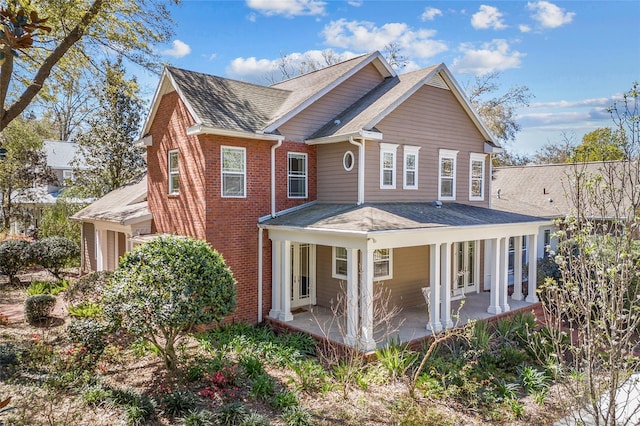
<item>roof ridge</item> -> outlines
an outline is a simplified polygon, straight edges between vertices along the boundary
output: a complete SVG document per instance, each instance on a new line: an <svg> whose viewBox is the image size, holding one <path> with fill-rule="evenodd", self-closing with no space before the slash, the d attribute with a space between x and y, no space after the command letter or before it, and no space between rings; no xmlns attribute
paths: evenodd
<svg viewBox="0 0 640 426"><path fill-rule="evenodd" d="M170 66L166 66L166 69L170 71L173 70L177 70L186 73L193 74L197 74L209 78L224 80L241 84L255 87L263 89L268 89L277 90L283 92L291 92L291 90L274 87L267 85L250 82L231 78L220 76L199 71L190 70L182 68Z"/></svg>
<svg viewBox="0 0 640 426"><path fill-rule="evenodd" d="M363 57L372 55L377 52L370 52L368 53L362 54L349 59L348 59L323 67L304 73L300 74L272 84L266 87L273 87L276 85L280 84L311 75L312 74L328 70L339 65L343 65L348 62L363 58Z"/></svg>

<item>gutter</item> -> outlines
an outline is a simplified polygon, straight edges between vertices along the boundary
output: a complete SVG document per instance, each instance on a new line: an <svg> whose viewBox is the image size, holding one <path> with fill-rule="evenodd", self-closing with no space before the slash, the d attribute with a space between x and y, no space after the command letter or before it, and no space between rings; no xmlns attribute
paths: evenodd
<svg viewBox="0 0 640 426"><path fill-rule="evenodd" d="M364 203L364 167L365 143L363 138L360 142L356 142L352 136L349 137L349 142L354 145L358 147L358 196L357 205L360 205Z"/></svg>

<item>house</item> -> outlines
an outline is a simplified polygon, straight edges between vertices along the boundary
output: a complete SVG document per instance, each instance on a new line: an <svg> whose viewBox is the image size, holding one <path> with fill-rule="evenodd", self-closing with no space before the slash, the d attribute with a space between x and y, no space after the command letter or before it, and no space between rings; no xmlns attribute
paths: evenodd
<svg viewBox="0 0 640 426"><path fill-rule="evenodd" d="M169 67L164 70L139 142L147 147L147 194L124 188L132 194L121 201L105 201L111 194L74 216L83 222L83 264L86 270L114 267L110 260L126 249L157 234L180 234L206 240L223 255L237 278L237 311L232 318L256 323L265 319L299 325L311 306L328 308L343 286L347 301L345 343L371 350L376 346L373 301L377 287L389 288L391 301L404 309L419 309L419 324L411 333L416 337L451 326L453 300L476 294L485 315L496 315L537 301L535 293L536 259L529 260L525 302L521 279L517 277L512 297L508 295L508 241L512 236L536 254L538 229L550 223L546 218L491 209L491 155L501 151L444 63L398 76L378 51L266 87ZM519 277L526 262L514 258ZM425 309L424 287L430 300L429 315Z"/></svg>
<svg viewBox="0 0 640 426"><path fill-rule="evenodd" d="M58 197L64 189L73 179L73 168L71 164L77 152L77 145L71 142L52 140L43 140L43 147L47 166L51 169L52 179L47 184L35 186L31 188L16 190L12 196L12 200L17 210L21 211L21 219L12 220L9 230L11 234L26 234L37 229L45 209L55 204ZM93 201L88 199L74 199L77 203L84 204Z"/></svg>

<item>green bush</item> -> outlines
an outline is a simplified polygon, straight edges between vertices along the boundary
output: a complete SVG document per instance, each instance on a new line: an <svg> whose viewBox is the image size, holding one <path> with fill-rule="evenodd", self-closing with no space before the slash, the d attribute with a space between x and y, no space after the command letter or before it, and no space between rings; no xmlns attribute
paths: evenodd
<svg viewBox="0 0 640 426"><path fill-rule="evenodd" d="M68 238L54 236L35 241L32 246L32 254L34 262L48 270L56 279L61 279L61 272L63 268L75 265L79 263L80 250L78 244Z"/></svg>
<svg viewBox="0 0 640 426"><path fill-rule="evenodd" d="M68 283L66 280L54 281L44 281L36 280L32 281L27 290L27 295L32 296L43 294L50 294L56 296L67 289Z"/></svg>
<svg viewBox="0 0 640 426"><path fill-rule="evenodd" d="M9 280L12 285L19 285L21 281L17 278L17 274L32 263L31 250L31 243L27 241L18 239L9 239L0 242L0 274L8 276Z"/></svg>
<svg viewBox="0 0 640 426"><path fill-rule="evenodd" d="M103 292L106 287L108 280L113 275L113 271L100 271L90 273L81 277L77 280L69 285L64 295L64 298L66 302L73 305L84 302L97 302L101 299Z"/></svg>
<svg viewBox="0 0 640 426"><path fill-rule="evenodd" d="M257 377L253 380L250 391L250 395L257 400L261 400L263 401L267 400L272 396L275 391L275 380L267 374L262 375Z"/></svg>
<svg viewBox="0 0 640 426"><path fill-rule="evenodd" d="M280 410L284 410L291 407L296 406L300 404L299 399L296 393L291 391L283 391L278 393L272 397L269 404L272 408Z"/></svg>
<svg viewBox="0 0 640 426"><path fill-rule="evenodd" d="M174 390L163 394L160 398L160 405L163 411L175 417L176 416L182 415L195 409L197 405L196 399L193 393L188 391Z"/></svg>
<svg viewBox="0 0 640 426"><path fill-rule="evenodd" d="M405 374L417 360L419 355L417 352L411 350L408 345L399 343L399 341L395 341L380 349L375 352L379 362L387 372L390 379L394 381L404 376Z"/></svg>
<svg viewBox="0 0 640 426"><path fill-rule="evenodd" d="M76 318L97 318L102 316L102 307L94 302L89 301L85 302L82 302L77 305L68 307L69 315Z"/></svg>
<svg viewBox="0 0 640 426"><path fill-rule="evenodd" d="M309 426L313 425L313 420L310 412L303 406L298 405L285 409L281 416L286 425L293 426Z"/></svg>
<svg viewBox="0 0 640 426"><path fill-rule="evenodd" d="M0 345L0 370L3 370L8 367L18 364L20 360L21 352L14 343L8 342L2 342Z"/></svg>
<svg viewBox="0 0 640 426"><path fill-rule="evenodd" d="M107 324L99 320L90 318L86 318L84 319L74 319L68 324L66 330L67 336L70 342L87 348L88 351L93 354L101 354L107 344L106 338L108 334L109 328Z"/></svg>
<svg viewBox="0 0 640 426"><path fill-rule="evenodd" d="M214 417L213 413L205 409L199 410L193 410L191 411L181 419L184 426L212 426L214 423Z"/></svg>
<svg viewBox="0 0 640 426"><path fill-rule="evenodd" d="M238 402L232 402L221 406L215 414L215 418L218 424L225 426L241 425L249 416L249 411L242 403Z"/></svg>
<svg viewBox="0 0 640 426"><path fill-rule="evenodd" d="M49 317L53 311L56 301L56 297L48 294L39 295L28 297L25 301L25 316L28 323L32 325Z"/></svg>
<svg viewBox="0 0 640 426"><path fill-rule="evenodd" d="M206 242L186 237L172 236L163 236L138 246L124 256L105 290L103 304L105 314L115 325L119 325L135 336L153 342L162 354L167 369L174 371L177 367L176 343L196 326L208 324L219 321L235 309L235 279L219 253L212 249ZM157 344L156 336L162 335L164 344Z"/></svg>

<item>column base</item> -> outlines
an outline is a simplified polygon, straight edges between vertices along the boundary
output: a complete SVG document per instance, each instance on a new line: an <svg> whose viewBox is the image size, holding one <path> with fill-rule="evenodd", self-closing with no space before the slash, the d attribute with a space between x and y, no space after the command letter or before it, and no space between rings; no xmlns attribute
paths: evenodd
<svg viewBox="0 0 640 426"><path fill-rule="evenodd" d="M357 338L350 336L346 336L343 338L343 342L347 345L351 347L355 347L358 345L358 341Z"/></svg>
<svg viewBox="0 0 640 426"><path fill-rule="evenodd" d="M508 312L511 310L510 305L508 304L504 304L506 305L501 306L501 309L503 313Z"/></svg>
<svg viewBox="0 0 640 426"><path fill-rule="evenodd" d="M290 313L292 312L280 312L278 316L279 321L288 322L293 320L293 315Z"/></svg>
<svg viewBox="0 0 640 426"><path fill-rule="evenodd" d="M502 312L500 306L489 306L487 310L487 312L495 315L497 314L501 314Z"/></svg>
<svg viewBox="0 0 640 426"><path fill-rule="evenodd" d="M372 351L376 349L376 344L374 340L372 339L361 338L360 341L360 348L367 352Z"/></svg>
<svg viewBox="0 0 640 426"><path fill-rule="evenodd" d="M511 297L513 300L517 300L519 301L523 300L524 297L523 297L522 293L518 294L517 293L513 293Z"/></svg>
<svg viewBox="0 0 640 426"><path fill-rule="evenodd" d="M442 325L440 322L430 323L432 322L428 323L426 327L427 331L431 331L432 333L436 333L442 331Z"/></svg>
<svg viewBox="0 0 640 426"><path fill-rule="evenodd" d="M448 320L443 321L444 325L444 327L448 329L448 328L452 328L454 325L453 321L450 319L446 319Z"/></svg>
<svg viewBox="0 0 640 426"><path fill-rule="evenodd" d="M528 295L525 300L526 302L533 303L538 303L539 301L538 296L534 294L532 295Z"/></svg>
<svg viewBox="0 0 640 426"><path fill-rule="evenodd" d="M272 309L271 311L270 309L268 316L272 318L277 319L279 318L280 312L281 311Z"/></svg>

